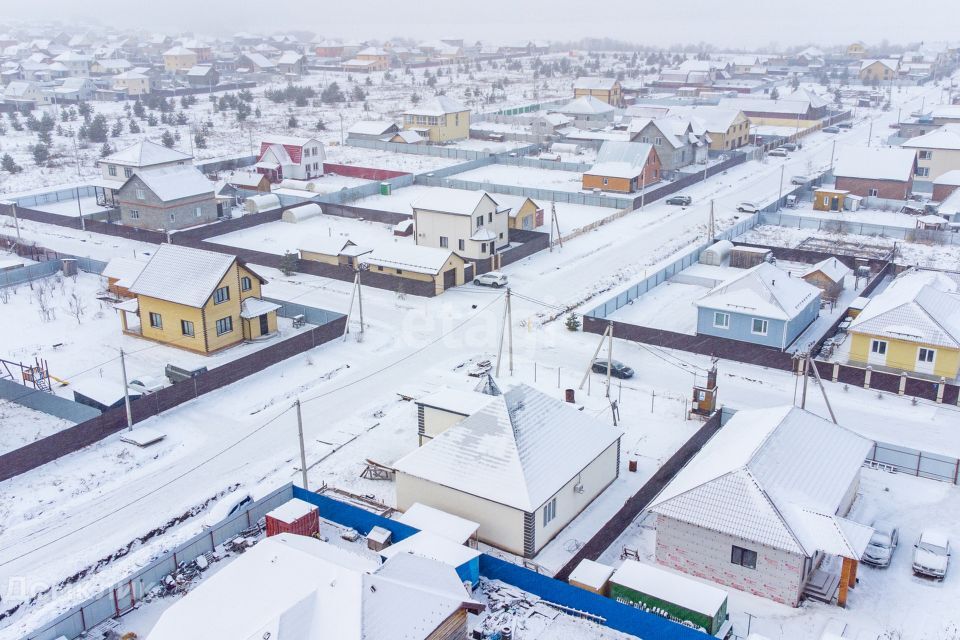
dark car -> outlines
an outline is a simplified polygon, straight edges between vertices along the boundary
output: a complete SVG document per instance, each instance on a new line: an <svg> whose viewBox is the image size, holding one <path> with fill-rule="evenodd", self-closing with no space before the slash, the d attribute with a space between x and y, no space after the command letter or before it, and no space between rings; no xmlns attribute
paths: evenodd
<svg viewBox="0 0 960 640"><path fill-rule="evenodd" d="M836 126L827 126L822 129L823 133L828 133L835 134L840 132L840 129Z"/></svg>
<svg viewBox="0 0 960 640"><path fill-rule="evenodd" d="M671 205L689 206L692 202L692 197L688 195L676 195L671 197L666 200L666 204Z"/></svg>
<svg viewBox="0 0 960 640"><path fill-rule="evenodd" d="M782 144L782 148L792 152L797 150L801 146L797 143L789 142Z"/></svg>
<svg viewBox="0 0 960 640"><path fill-rule="evenodd" d="M853 123L849 122L842 122L835 125L839 128L844 129L852 129L853 125Z"/></svg>
<svg viewBox="0 0 960 640"><path fill-rule="evenodd" d="M621 362L614 360L611 363L610 375L617 378L626 379L632 378L635 373L633 369ZM592 369L594 372L607 375L607 361L603 359L598 359L593 362Z"/></svg>

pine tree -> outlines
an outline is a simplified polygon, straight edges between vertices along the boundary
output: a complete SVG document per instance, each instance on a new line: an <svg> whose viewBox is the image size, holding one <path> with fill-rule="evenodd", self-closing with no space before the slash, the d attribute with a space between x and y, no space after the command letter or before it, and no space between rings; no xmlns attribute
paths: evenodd
<svg viewBox="0 0 960 640"><path fill-rule="evenodd" d="M1 168L11 174L19 173L22 169L14 160L10 154L4 154L0 162L0 168Z"/></svg>
<svg viewBox="0 0 960 640"><path fill-rule="evenodd" d="M133 112L136 117L143 119L146 115L144 106L139 97L135 102L133 108Z"/></svg>
<svg viewBox="0 0 960 640"><path fill-rule="evenodd" d="M579 317L576 313L570 313L567 317L565 321L565 325L568 330L574 332L580 330L581 326L581 321Z"/></svg>
<svg viewBox="0 0 960 640"><path fill-rule="evenodd" d="M204 149L207 147L206 137L203 131L199 131L195 134L194 141L195 148Z"/></svg>
<svg viewBox="0 0 960 640"><path fill-rule="evenodd" d="M289 276L293 274L297 270L299 261L297 254L287 251L280 258L279 268L284 275Z"/></svg>
<svg viewBox="0 0 960 640"><path fill-rule="evenodd" d="M52 143L52 139L50 131L40 131L38 134L38 141L48 147Z"/></svg>
<svg viewBox="0 0 960 640"><path fill-rule="evenodd" d="M111 136L115 138L120 136L123 131L123 125L122 121L119 117L114 124L111 129Z"/></svg>
<svg viewBox="0 0 960 640"><path fill-rule="evenodd" d="M293 129L297 127L298 126L298 122L295 116L291 115L288 120L287 124L288 128Z"/></svg>
<svg viewBox="0 0 960 640"><path fill-rule="evenodd" d="M136 120L132 119L129 122L129 132L132 134L140 133L141 131L140 127Z"/></svg>
<svg viewBox="0 0 960 640"><path fill-rule="evenodd" d="M168 148L172 148L175 143L175 139L169 130L164 130L164 131L161 137L161 141L164 146Z"/></svg>
<svg viewBox="0 0 960 640"><path fill-rule="evenodd" d="M346 99L337 82L333 82L325 88L321 94L321 100L325 103L333 103L342 102Z"/></svg>
<svg viewBox="0 0 960 640"><path fill-rule="evenodd" d="M108 142L104 142L100 150L100 158L104 158L112 154L113 150Z"/></svg>
<svg viewBox="0 0 960 640"><path fill-rule="evenodd" d="M106 119L102 114L97 114L91 121L87 129L88 133L88 138L90 141L99 143L106 142L108 138L108 129Z"/></svg>
<svg viewBox="0 0 960 640"><path fill-rule="evenodd" d="M47 146L41 143L39 143L31 147L31 151L35 162L38 166L44 166L49 159L49 150Z"/></svg>

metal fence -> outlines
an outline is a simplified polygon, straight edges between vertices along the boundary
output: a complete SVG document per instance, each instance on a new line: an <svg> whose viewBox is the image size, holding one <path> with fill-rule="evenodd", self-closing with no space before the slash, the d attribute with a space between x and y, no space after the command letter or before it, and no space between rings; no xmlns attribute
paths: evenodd
<svg viewBox="0 0 960 640"><path fill-rule="evenodd" d="M33 264L28 264L21 267L0 271L0 288L18 285L29 282L55 274L61 270L61 263L57 261L47 261Z"/></svg>
<svg viewBox="0 0 960 640"><path fill-rule="evenodd" d="M458 148L454 146L410 144L386 142L377 140L355 139L347 139L346 144L350 146L400 153L469 160L481 159L493 155L490 151L480 151ZM536 149L537 145L528 145L511 150L518 154L524 154Z"/></svg>
<svg viewBox="0 0 960 640"><path fill-rule="evenodd" d="M780 212L763 212L758 224L830 232L883 237L914 242L928 242L942 244L960 244L960 234L947 231L929 230L862 222L804 216Z"/></svg>
<svg viewBox="0 0 960 640"><path fill-rule="evenodd" d="M960 459L882 442L875 442L868 455L867 460L868 465L930 479L957 484L960 477Z"/></svg>
<svg viewBox="0 0 960 640"><path fill-rule="evenodd" d="M18 206L31 207L60 202L65 201L76 200L79 192L80 197L95 197L95 187L86 185L20 196L8 197L3 199L16 202Z"/></svg>
<svg viewBox="0 0 960 640"><path fill-rule="evenodd" d="M417 177L417 182L428 186L453 188L473 191L482 190L488 192L527 197L538 200L578 204L613 208L618 209L633 208L633 198L625 198L613 196L588 194L576 191L562 191L511 185L506 185L488 182L477 182L458 179L430 177L422 175Z"/></svg>
<svg viewBox="0 0 960 640"><path fill-rule="evenodd" d="M38 390L10 380L0 379L0 398L43 413L75 423L79 423L100 415L100 411L92 407L53 394Z"/></svg>

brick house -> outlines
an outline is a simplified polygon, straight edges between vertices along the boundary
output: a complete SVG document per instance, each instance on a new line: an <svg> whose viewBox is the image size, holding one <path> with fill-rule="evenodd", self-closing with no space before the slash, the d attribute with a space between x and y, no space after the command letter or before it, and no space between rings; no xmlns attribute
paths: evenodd
<svg viewBox="0 0 960 640"><path fill-rule="evenodd" d="M836 593L838 604L845 606L847 591L855 586L857 564L873 533L871 528L845 518L857 494L862 464L871 446L871 441L800 408L786 406L738 411L662 491L650 509L657 515L656 562L692 575L795 607L806 596L830 602ZM842 558L842 571L832 572L822 564L827 555Z"/></svg>
<svg viewBox="0 0 960 640"><path fill-rule="evenodd" d="M894 200L906 200L912 191L917 162L915 150L896 148L877 148L847 147L839 151L834 173L836 180L835 188L862 197L873 197Z"/></svg>
<svg viewBox="0 0 960 640"><path fill-rule="evenodd" d="M214 185L197 169L191 165L174 166L139 171L127 179L115 192L115 200L120 209L121 224L137 228L167 231L191 227L215 221L218 217L218 208L214 195Z"/></svg>
<svg viewBox="0 0 960 640"><path fill-rule="evenodd" d="M584 190L599 189L612 192L631 193L638 191L661 180L661 165L659 157L653 145L638 142L612 141L604 141L598 152L596 162L582 177L582 186Z"/></svg>

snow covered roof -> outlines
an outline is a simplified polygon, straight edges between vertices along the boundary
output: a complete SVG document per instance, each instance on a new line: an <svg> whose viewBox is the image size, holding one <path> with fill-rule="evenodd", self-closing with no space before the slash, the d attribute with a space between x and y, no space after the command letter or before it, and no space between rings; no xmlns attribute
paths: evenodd
<svg viewBox="0 0 960 640"><path fill-rule="evenodd" d="M474 391L465 391L454 389L444 388L424 396L416 400L416 404L438 409L448 412L466 416L472 415L491 401L492 396Z"/></svg>
<svg viewBox="0 0 960 640"><path fill-rule="evenodd" d="M277 64L283 64L288 65L295 64L302 61L304 58L303 54L293 51L285 51L277 60Z"/></svg>
<svg viewBox="0 0 960 640"><path fill-rule="evenodd" d="M12 81L4 88L4 96L7 98L14 98L23 97L38 86L33 81Z"/></svg>
<svg viewBox="0 0 960 640"><path fill-rule="evenodd" d="M191 155L181 152L147 140L143 140L104 158L99 162L140 168L180 161L193 160Z"/></svg>
<svg viewBox="0 0 960 640"><path fill-rule="evenodd" d="M423 102L403 112L407 115L439 116L451 113L458 113L470 110L461 103L454 99L444 95L440 95Z"/></svg>
<svg viewBox="0 0 960 640"><path fill-rule="evenodd" d="M386 267L431 275L438 275L453 254L451 250L404 243L395 243L388 245L384 245L361 257L361 262L369 265Z"/></svg>
<svg viewBox="0 0 960 640"><path fill-rule="evenodd" d="M899 61L895 59L867 59L862 61L861 60L860 71L862 71L873 65L878 63L892 71L896 72L899 67Z"/></svg>
<svg viewBox="0 0 960 640"><path fill-rule="evenodd" d="M636 142L607 140L602 145L597 153L596 162L585 174L612 177L627 178L631 179L641 175L648 158L653 150L652 144Z"/></svg>
<svg viewBox="0 0 960 640"><path fill-rule="evenodd" d="M261 142L270 145L284 145L298 147L303 147L313 143L319 145L323 144L316 138L308 137L277 135L272 134L261 138Z"/></svg>
<svg viewBox="0 0 960 640"><path fill-rule="evenodd" d="M828 258L811 266L803 272L802 277L805 277L819 271L829 278L833 282L838 283L842 281L852 270L836 258Z"/></svg>
<svg viewBox="0 0 960 640"><path fill-rule="evenodd" d="M489 198L496 207L498 203L488 194L483 191L473 191L439 187L430 189L411 203L412 210L423 210L469 216L475 212L485 198Z"/></svg>
<svg viewBox="0 0 960 640"><path fill-rule="evenodd" d="M906 140L901 146L908 148L933 149L960 150L960 124L947 124L924 135L919 136Z"/></svg>
<svg viewBox="0 0 960 640"><path fill-rule="evenodd" d="M820 290L806 282L801 278L794 278L768 262L763 262L718 285L695 302L698 307L723 310L733 313L750 314L761 317L788 321L795 317L809 304L820 295Z"/></svg>
<svg viewBox="0 0 960 640"><path fill-rule="evenodd" d="M237 186L246 187L257 187L265 179L263 174L247 171L238 171L229 175L226 179L226 183Z"/></svg>
<svg viewBox="0 0 960 640"><path fill-rule="evenodd" d="M847 146L838 151L834 172L835 176L864 179L889 180L904 182L912 178L917 153L911 149L876 147L857 147Z"/></svg>
<svg viewBox="0 0 960 640"><path fill-rule="evenodd" d="M356 244L347 238L340 236L316 236L302 242L299 250L326 255L335 256L340 255L345 248Z"/></svg>
<svg viewBox="0 0 960 640"><path fill-rule="evenodd" d="M722 589L664 569L628 559L610 577L611 582L650 595L692 611L713 617L718 612L727 600L727 592Z"/></svg>
<svg viewBox="0 0 960 640"><path fill-rule="evenodd" d="M785 114L791 116L805 116L811 107L810 101L806 99L780 99L774 100L767 98L751 97L747 98L724 98L719 101L718 106L727 109L735 109L740 111L758 113L772 113Z"/></svg>
<svg viewBox="0 0 960 640"><path fill-rule="evenodd" d="M204 64L200 65L195 65L189 69L186 75L189 77L204 77L212 73L214 69L212 65L208 64Z"/></svg>
<svg viewBox="0 0 960 640"><path fill-rule="evenodd" d="M960 169L956 169L945 172L933 180L933 185L939 185L960 186Z"/></svg>
<svg viewBox="0 0 960 640"><path fill-rule="evenodd" d="M201 195L208 195L213 196L214 184L209 180L193 165L175 165L141 170L128 180L140 179L158 198L165 202Z"/></svg>
<svg viewBox="0 0 960 640"><path fill-rule="evenodd" d="M257 67L261 69L271 69L276 67L276 64L265 57L262 53L252 52L247 52L242 55Z"/></svg>
<svg viewBox="0 0 960 640"><path fill-rule="evenodd" d="M145 266L146 262L132 258L120 256L114 256L107 264L101 274L101 276L111 279L115 279L118 286L125 287L129 286L140 274Z"/></svg>
<svg viewBox="0 0 960 640"><path fill-rule="evenodd" d="M476 534L479 528L479 524L456 515L419 503L415 503L396 519L400 522L422 531L432 533L459 544L463 544ZM491 396L487 396L488 401Z"/></svg>
<svg viewBox="0 0 960 640"><path fill-rule="evenodd" d="M403 473L527 512L534 512L621 436L621 431L582 413L572 406L522 383L498 396L477 412L444 431L421 447L395 463L396 469Z"/></svg>
<svg viewBox="0 0 960 640"><path fill-rule="evenodd" d="M574 89L593 90L612 90L617 82L616 78L596 77L578 77L574 83Z"/></svg>
<svg viewBox="0 0 960 640"><path fill-rule="evenodd" d="M901 274L885 289L871 299L849 327L849 331L865 334L960 349L960 282L942 272L912 269Z"/></svg>
<svg viewBox="0 0 960 640"><path fill-rule="evenodd" d="M292 523L313 511L318 510L318 507L298 498L293 498L280 506L267 513L267 516L288 524Z"/></svg>
<svg viewBox="0 0 960 640"><path fill-rule="evenodd" d="M616 111L614 107L592 96L582 96L569 102L558 109L559 112L568 115L598 115L607 114Z"/></svg>
<svg viewBox="0 0 960 640"><path fill-rule="evenodd" d="M241 311L240 316L245 319L252 319L269 313L281 308L281 305L253 297L248 297L241 302Z"/></svg>
<svg viewBox="0 0 960 640"><path fill-rule="evenodd" d="M162 614L150 635L151 640L174 640L203 637L288 640L325 638L418 640L431 634L439 625L462 608L483 609L471 599L453 569L438 562L410 554L399 554L378 568L375 562L349 551L309 537L284 533L265 539L200 582L189 594L178 600Z"/></svg>
<svg viewBox="0 0 960 640"><path fill-rule="evenodd" d="M571 583L576 583L601 590L614 572L614 568L610 566L585 558L576 567L570 574L568 580Z"/></svg>
<svg viewBox="0 0 960 640"><path fill-rule="evenodd" d="M407 129L409 130L403 130L387 136L382 140L389 141L395 137L399 137L404 143L411 144L415 144L427 139L415 130Z"/></svg>
<svg viewBox="0 0 960 640"><path fill-rule="evenodd" d="M372 135L377 136L384 135L398 128L395 122L384 120L361 120L352 125L348 131L349 134Z"/></svg>
<svg viewBox="0 0 960 640"><path fill-rule="evenodd" d="M175 46L163 52L163 56L194 56L197 54L195 52L183 46Z"/></svg>
<svg viewBox="0 0 960 640"><path fill-rule="evenodd" d="M198 308L205 304L236 259L231 255L176 245L161 244L141 273L128 289L133 293Z"/></svg>
<svg viewBox="0 0 960 640"><path fill-rule="evenodd" d="M389 559L396 555L405 553L440 562L453 568L459 567L479 557L479 551L434 533L426 531L421 531L413 535L391 545L381 550L380 555Z"/></svg>
<svg viewBox="0 0 960 640"><path fill-rule="evenodd" d="M654 500L650 511L722 533L790 552L812 556L817 550L859 559L866 544L863 527L837 516L871 446L871 441L814 414L792 406L738 411L729 421L674 478Z"/></svg>

